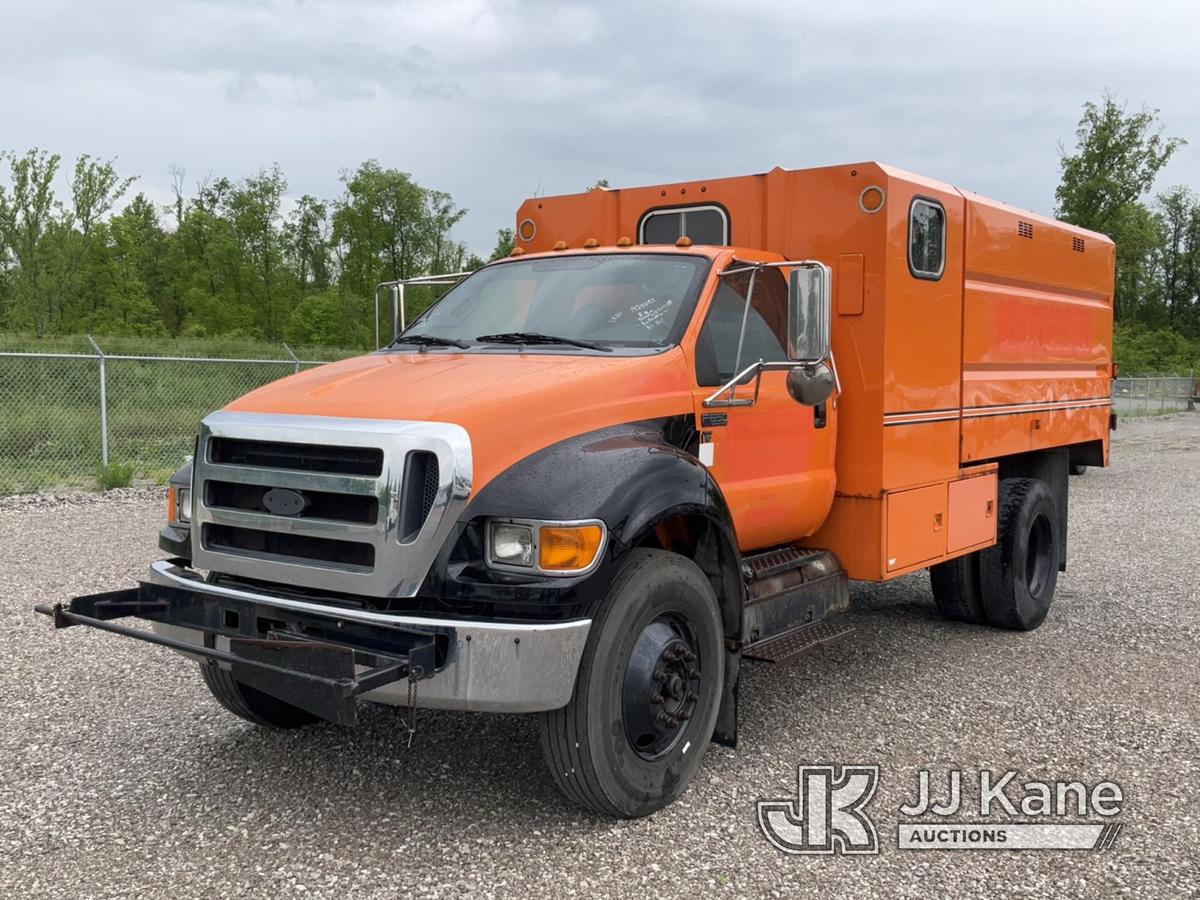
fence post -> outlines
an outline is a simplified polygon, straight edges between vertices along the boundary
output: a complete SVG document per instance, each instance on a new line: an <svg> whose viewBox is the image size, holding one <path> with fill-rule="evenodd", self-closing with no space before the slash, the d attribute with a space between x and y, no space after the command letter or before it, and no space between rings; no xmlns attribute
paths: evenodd
<svg viewBox="0 0 1200 900"><path fill-rule="evenodd" d="M299 373L301 364L300 360L292 350L288 344L284 341L283 347L292 359L294 364L294 373Z"/></svg>
<svg viewBox="0 0 1200 900"><path fill-rule="evenodd" d="M104 353L89 333L87 339L99 357L99 390L102 464L107 466L109 462L108 427L107 416L106 383L106 361Z"/></svg>

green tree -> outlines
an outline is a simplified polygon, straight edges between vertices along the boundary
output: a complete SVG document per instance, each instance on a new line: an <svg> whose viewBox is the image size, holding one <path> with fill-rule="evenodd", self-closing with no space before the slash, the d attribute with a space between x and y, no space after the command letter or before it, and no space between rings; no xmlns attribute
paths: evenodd
<svg viewBox="0 0 1200 900"><path fill-rule="evenodd" d="M1162 295L1167 325L1193 337L1200 333L1200 310L1197 305L1200 300L1200 199L1188 187L1176 186L1158 195L1155 208L1163 241L1160 252L1160 266L1162 282Z"/></svg>
<svg viewBox="0 0 1200 900"><path fill-rule="evenodd" d="M371 323L372 307L367 299L345 293L336 288L328 288L322 291L311 293L299 302L292 312L287 332L287 340L296 344L367 348L373 345L373 332Z"/></svg>
<svg viewBox="0 0 1200 900"><path fill-rule="evenodd" d="M1106 94L1100 103L1087 102L1076 131L1077 144L1073 154L1061 149L1061 181L1056 191L1057 215L1066 221L1108 235L1117 243L1117 266L1116 307L1118 315L1136 314L1150 279L1148 255L1157 242L1155 222L1141 201L1151 188L1157 175L1184 142L1177 138L1164 138L1158 123L1158 110L1143 109L1132 114L1111 95Z"/></svg>
<svg viewBox="0 0 1200 900"><path fill-rule="evenodd" d="M138 194L123 211L103 225L102 250L97 256L94 274L89 277L95 289L90 293L93 303L81 325L87 330L104 334L125 335L157 335L165 332L163 311L155 302L166 294L166 274L164 267L166 236L159 223L157 210L142 194Z"/></svg>
<svg viewBox="0 0 1200 900"><path fill-rule="evenodd" d="M248 305L255 311L256 331L267 340L280 340L290 313L292 274L285 269L281 206L288 185L277 164L232 187L222 195L221 208L232 227L235 244L235 258L229 262L237 282L239 305Z"/></svg>
<svg viewBox="0 0 1200 900"><path fill-rule="evenodd" d="M464 245L450 238L450 231L466 212L455 205L449 194L420 187L408 173L382 167L376 160L368 160L352 172L343 173L346 194L334 204L332 244L340 273L340 286L351 296L371 297L379 283L422 275L455 271L465 266L470 256ZM409 318L427 307L439 290L418 288L405 293Z"/></svg>
<svg viewBox="0 0 1200 900"><path fill-rule="evenodd" d="M311 291L323 291L329 287L331 280L330 251L330 224L327 204L309 195L303 195L300 199L284 229L289 261L295 274L301 300Z"/></svg>
<svg viewBox="0 0 1200 900"><path fill-rule="evenodd" d="M15 329L30 327L38 322L37 309L41 304L42 286L47 279L48 264L44 239L48 229L52 226L56 204L52 185L61 162L61 156L34 149L21 156L8 152L0 154L0 159L8 164L10 188L0 185L0 244L15 266L15 274L10 277L11 295L7 300L0 301L0 321ZM38 332L44 333L45 323L42 319Z"/></svg>
<svg viewBox="0 0 1200 900"><path fill-rule="evenodd" d="M489 257L488 261L495 261L510 256L515 246L515 234L513 228L501 228L497 230L497 240L496 245Z"/></svg>
<svg viewBox="0 0 1200 900"><path fill-rule="evenodd" d="M0 312L10 327L32 327L38 334L68 330L96 307L95 285L89 282L97 251L103 247L107 232L105 220L134 179L119 177L112 161L95 160L85 154L77 159L68 180L69 201L65 204L54 197L53 185L61 163L60 156L33 149L22 156L3 154L9 165L11 189L0 188L0 242L16 261L19 272L11 300L3 303Z"/></svg>
<svg viewBox="0 0 1200 900"><path fill-rule="evenodd" d="M333 235L341 265L343 287L360 296L370 296L378 283L387 280L405 279L424 272L421 256L426 236L424 191L408 174L392 169L383 169L375 160L368 160L352 173L342 174L347 193L335 204L333 219Z"/></svg>

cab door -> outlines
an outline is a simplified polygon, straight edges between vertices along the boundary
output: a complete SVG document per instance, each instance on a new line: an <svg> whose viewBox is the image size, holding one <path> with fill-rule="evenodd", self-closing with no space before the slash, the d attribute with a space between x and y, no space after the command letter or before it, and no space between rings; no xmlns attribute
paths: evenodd
<svg viewBox="0 0 1200 900"><path fill-rule="evenodd" d="M836 396L814 408L793 400L786 387L786 370L763 371L754 404L746 406L705 405L705 400L747 366L760 359L767 362L787 361L787 279L780 268L755 268L752 276L744 264L735 260L723 268L733 273L719 277L694 346L694 396L696 423L700 436L699 456L720 487L731 511L740 549L746 551L793 542L814 532L827 517L835 490ZM755 381L737 385L733 396L740 401L755 398Z"/></svg>

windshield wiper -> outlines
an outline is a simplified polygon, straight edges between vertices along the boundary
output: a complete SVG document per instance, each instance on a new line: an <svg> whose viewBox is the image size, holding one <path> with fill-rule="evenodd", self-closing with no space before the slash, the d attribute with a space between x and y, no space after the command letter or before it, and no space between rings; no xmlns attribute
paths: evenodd
<svg viewBox="0 0 1200 900"><path fill-rule="evenodd" d="M394 346L398 344L412 344L424 347L431 346L452 346L467 350L471 346L468 342L454 338L448 338L425 334L400 335L393 340L389 346Z"/></svg>
<svg viewBox="0 0 1200 900"><path fill-rule="evenodd" d="M536 344L559 344L607 352L612 352L612 348L594 342L583 340L534 332L509 332L478 336L476 340L483 343Z"/></svg>

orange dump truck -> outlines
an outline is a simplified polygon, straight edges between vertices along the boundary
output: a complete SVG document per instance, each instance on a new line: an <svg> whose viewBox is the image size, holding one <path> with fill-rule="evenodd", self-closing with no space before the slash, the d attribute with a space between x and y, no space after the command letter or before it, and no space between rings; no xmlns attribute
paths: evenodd
<svg viewBox="0 0 1200 900"><path fill-rule="evenodd" d="M875 162L527 200L518 211L514 255L466 276L379 352L295 375L252 392L203 420L194 459L173 478L162 560L138 586L40 608L62 627L82 624L169 646L200 661L204 682L230 711L261 726L296 727L320 718L352 723L358 702L537 714L552 778L577 803L612 816L646 815L684 791L710 741L736 742L739 671L745 657L782 662L846 632L836 616L849 606L848 579L879 581L930 568L933 600L949 618L1025 630L1042 622L1065 564L1069 470L1108 463L1114 246L1105 238ZM152 631L119 623L127 617L153 622Z"/></svg>

